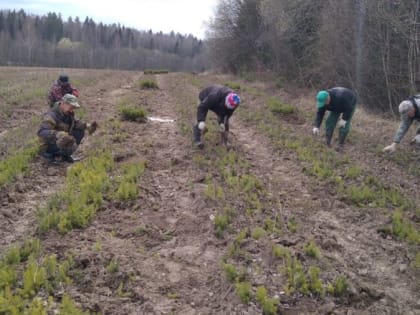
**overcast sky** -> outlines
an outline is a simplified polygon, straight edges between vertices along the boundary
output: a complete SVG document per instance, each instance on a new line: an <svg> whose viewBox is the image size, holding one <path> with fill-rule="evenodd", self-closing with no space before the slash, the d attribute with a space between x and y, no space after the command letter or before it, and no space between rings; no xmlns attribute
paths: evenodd
<svg viewBox="0 0 420 315"><path fill-rule="evenodd" d="M62 18L65 20L70 16L74 18L77 16L83 22L87 15L97 23L102 22L106 24L119 23L125 26L147 31L151 29L155 33L160 31L167 33L172 31L186 35L191 34L203 40L206 27L206 23L214 14L214 10L219 0L113 0L109 1L103 0L17 0L0 0L0 9L14 9L18 10L22 9L26 12L39 15L43 15L49 12L61 13Z"/></svg>

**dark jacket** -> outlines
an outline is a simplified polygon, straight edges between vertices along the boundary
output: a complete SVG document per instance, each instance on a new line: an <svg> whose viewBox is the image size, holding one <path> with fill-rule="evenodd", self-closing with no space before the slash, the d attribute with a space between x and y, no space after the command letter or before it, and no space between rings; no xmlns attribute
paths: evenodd
<svg viewBox="0 0 420 315"><path fill-rule="evenodd" d="M225 105L225 101L228 94L234 92L227 87L219 85L211 85L202 90L199 94L200 103L197 110L197 122L205 121L207 114L209 110L213 111L218 117L218 121L225 124L226 128L228 128L228 120L231 116L236 108L234 109L228 109Z"/></svg>
<svg viewBox="0 0 420 315"><path fill-rule="evenodd" d="M327 90L330 97L330 103L321 108L318 109L316 116L315 122L315 126L319 128L321 124L326 111L330 111L335 112L342 113L342 120L348 121L351 117L354 110L356 106L357 101L357 97L355 93L351 90L347 88L341 87L335 87Z"/></svg>
<svg viewBox="0 0 420 315"><path fill-rule="evenodd" d="M48 94L48 101L51 107L57 102L60 101L65 94L72 94L78 97L79 93L77 89L73 87L70 83L61 83L57 80L50 88Z"/></svg>
<svg viewBox="0 0 420 315"><path fill-rule="evenodd" d="M56 104L56 105L43 115L43 118L39 129L37 133L43 145L47 145L49 143L54 143L56 140L56 136L57 132L62 131L68 132L70 134L75 130L84 130L87 125L79 120L75 119L74 115L67 115L62 112L59 107L60 102Z"/></svg>

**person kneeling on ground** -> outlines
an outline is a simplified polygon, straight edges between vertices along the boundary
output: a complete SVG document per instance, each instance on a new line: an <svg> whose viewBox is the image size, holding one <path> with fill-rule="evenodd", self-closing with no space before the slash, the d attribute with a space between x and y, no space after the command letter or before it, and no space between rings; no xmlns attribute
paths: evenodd
<svg viewBox="0 0 420 315"><path fill-rule="evenodd" d="M53 84L50 88L48 94L48 102L51 108L52 107L53 107L55 103L60 101L65 94L71 94L77 97L79 97L79 91L75 88L71 84L68 76L63 74L64 75L60 75L57 81L53 83Z"/></svg>
<svg viewBox="0 0 420 315"><path fill-rule="evenodd" d="M326 121L325 136L327 145L331 147L331 141L336 124L339 128L339 144L336 151L342 151L345 140L350 130L351 122L357 103L357 98L355 93L350 89L342 87L335 87L330 89L319 91L316 96L317 106L317 112L313 130L312 131L314 135L318 135L321 124L326 111L330 111L330 112Z"/></svg>
<svg viewBox="0 0 420 315"><path fill-rule="evenodd" d="M401 102L399 106L399 110L400 116L401 121L398 129L395 134L394 139L392 144L385 147L383 151L388 153L392 153L396 151L398 145L406 133L413 122L415 120L420 122L420 96L413 96L408 99ZM416 136L409 142L412 144L416 144L420 147L420 124L416 131Z"/></svg>
<svg viewBox="0 0 420 315"><path fill-rule="evenodd" d="M44 114L40 127L37 133L41 141L41 153L44 158L51 162L54 162L56 157L61 157L61 160L72 163L75 161L72 156L83 139L86 129L90 135L97 129L97 123L93 122L90 124L84 123L75 118L74 111L75 109L80 107L75 96L70 94L65 94L60 101L53 106L48 112Z"/></svg>
<svg viewBox="0 0 420 315"><path fill-rule="evenodd" d="M205 123L207 114L209 110L213 111L217 116L217 120L219 125L219 130L222 136L222 141L226 146L227 142L227 137L229 130L229 119L240 103L240 97L233 91L227 87L219 85L212 85L203 89L199 94L199 104L197 110L197 121L193 128L193 137L194 145L199 148L203 148L204 146L201 140L201 136L207 131Z"/></svg>

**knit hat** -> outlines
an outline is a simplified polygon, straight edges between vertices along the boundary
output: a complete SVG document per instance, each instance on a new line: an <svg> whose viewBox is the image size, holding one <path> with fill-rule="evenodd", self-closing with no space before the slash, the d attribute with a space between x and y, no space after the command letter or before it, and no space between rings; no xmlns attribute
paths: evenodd
<svg viewBox="0 0 420 315"><path fill-rule="evenodd" d="M401 102L399 106L399 113L402 115L406 115L409 111L413 109L413 105L411 101L407 100L405 100Z"/></svg>
<svg viewBox="0 0 420 315"><path fill-rule="evenodd" d="M58 81L60 81L62 83L67 83L69 82L69 78L68 76L63 74L64 75L60 75Z"/></svg>
<svg viewBox="0 0 420 315"><path fill-rule="evenodd" d="M232 110L239 106L240 102L240 97L235 93L232 92L228 94L225 101L225 104L227 108Z"/></svg>
<svg viewBox="0 0 420 315"><path fill-rule="evenodd" d="M321 91L319 91L316 97L316 101L317 101L316 105L318 109L324 107L327 100L329 96L329 93L327 91L323 90Z"/></svg>

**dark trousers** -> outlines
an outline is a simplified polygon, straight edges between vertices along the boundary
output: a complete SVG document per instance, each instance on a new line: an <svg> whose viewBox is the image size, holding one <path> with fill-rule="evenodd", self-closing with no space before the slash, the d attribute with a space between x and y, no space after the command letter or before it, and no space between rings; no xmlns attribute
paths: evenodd
<svg viewBox="0 0 420 315"><path fill-rule="evenodd" d="M48 143L47 150L46 148L46 153L52 155L53 157L58 156L69 156L74 153L74 152L77 148L77 147L81 142L84 136L85 131L81 129L76 129L78 130L73 130L70 134L74 137L76 141L76 145L70 148L62 149L61 149L57 147L56 142L52 143Z"/></svg>
<svg viewBox="0 0 420 315"><path fill-rule="evenodd" d="M201 132L198 127L198 123L196 123L193 127L193 141L197 143L197 142L201 142Z"/></svg>
<svg viewBox="0 0 420 315"><path fill-rule="evenodd" d="M336 112L330 112L327 119L326 120L326 131L327 143L328 145L331 140L332 136L338 120L341 114L342 113ZM339 144L344 144L344 142L350 130L351 125L351 121L356 108L356 106L355 106L348 120L347 119L346 127L342 128L344 127L339 128Z"/></svg>

